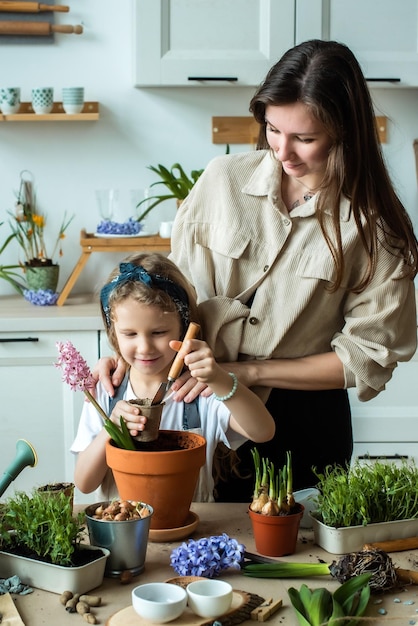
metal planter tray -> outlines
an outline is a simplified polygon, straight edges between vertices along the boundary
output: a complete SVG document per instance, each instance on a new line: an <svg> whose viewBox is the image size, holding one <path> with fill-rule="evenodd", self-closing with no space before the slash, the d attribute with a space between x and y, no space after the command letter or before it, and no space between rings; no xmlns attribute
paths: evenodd
<svg viewBox="0 0 418 626"><path fill-rule="evenodd" d="M18 575L22 581L32 587L60 594L66 590L75 590L80 594L85 593L99 586L103 581L106 560L111 553L108 549L86 545L81 548L88 550L99 550L104 554L99 559L85 565L74 567L66 567L48 563L0 551L0 577L7 578L13 575Z"/></svg>
<svg viewBox="0 0 418 626"><path fill-rule="evenodd" d="M375 523L364 526L345 527L337 528L328 526L316 519L314 514L310 515L314 532L314 542L328 552L334 554L343 554L362 550L364 544L368 543L379 542L396 539L401 539L418 535L418 519L399 520L388 522Z"/></svg>

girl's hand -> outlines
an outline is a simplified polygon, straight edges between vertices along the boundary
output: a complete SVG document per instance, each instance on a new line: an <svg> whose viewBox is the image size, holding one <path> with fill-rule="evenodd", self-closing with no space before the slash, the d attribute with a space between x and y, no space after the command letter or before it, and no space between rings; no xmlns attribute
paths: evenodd
<svg viewBox="0 0 418 626"><path fill-rule="evenodd" d="M139 432L144 430L147 419L146 416L142 415L139 406L130 403L124 400L120 400L116 404L109 418L118 426L120 426L120 420L121 416L125 420L127 427L130 432L131 436L136 436Z"/></svg>
<svg viewBox="0 0 418 626"><path fill-rule="evenodd" d="M171 391L174 392L173 400L177 402L183 401L187 403L191 402L201 394L206 397L212 394L212 392L205 383L199 382L194 378L191 375L189 370L185 370L173 383L171 387ZM170 347L179 352L183 347L183 358L188 352L189 347L188 342L193 340L186 340L185 345L181 342L172 340L170 343Z"/></svg>

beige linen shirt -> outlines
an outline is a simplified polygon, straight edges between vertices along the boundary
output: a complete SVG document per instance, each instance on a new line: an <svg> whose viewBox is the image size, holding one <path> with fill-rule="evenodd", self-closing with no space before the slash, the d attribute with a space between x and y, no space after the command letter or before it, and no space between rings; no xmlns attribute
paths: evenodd
<svg viewBox="0 0 418 626"><path fill-rule="evenodd" d="M414 281L401 277L403 260L380 245L376 272L369 286L360 295L349 292L345 285L356 283L363 273L367 263L347 199L342 202L340 219L346 272L342 287L332 294L327 288L335 274L332 258L315 215L316 196L289 214L280 197L281 167L267 150L213 158L177 213L172 234L172 259L195 287L203 323L204 336L221 362L247 359L296 358L334 350L343 364L346 388L356 386L359 399L364 401L376 396L390 379L398 361L408 361L415 352L417 339ZM254 295L250 308L245 304Z"/></svg>

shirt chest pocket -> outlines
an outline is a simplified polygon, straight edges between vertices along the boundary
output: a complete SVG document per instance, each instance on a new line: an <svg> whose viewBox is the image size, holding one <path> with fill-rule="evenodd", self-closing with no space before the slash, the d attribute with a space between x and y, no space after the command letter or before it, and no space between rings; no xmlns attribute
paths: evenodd
<svg viewBox="0 0 418 626"><path fill-rule="evenodd" d="M330 283L335 281L336 273L334 263L328 250L323 250L322 252L312 253L311 252L302 254L299 260L296 271L297 276L309 279L314 279Z"/></svg>
<svg viewBox="0 0 418 626"><path fill-rule="evenodd" d="M249 247L251 240L249 236L247 237L240 232L239 236L233 232L228 232L223 228L209 224L199 224L195 226L193 241L195 244L209 250L213 253L235 260L241 258Z"/></svg>

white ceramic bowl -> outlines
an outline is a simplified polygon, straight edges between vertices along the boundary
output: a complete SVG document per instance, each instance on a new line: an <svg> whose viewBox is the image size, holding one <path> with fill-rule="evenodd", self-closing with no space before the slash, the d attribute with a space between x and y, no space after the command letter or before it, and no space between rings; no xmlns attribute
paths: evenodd
<svg viewBox="0 0 418 626"><path fill-rule="evenodd" d="M232 587L229 583L219 580L208 579L191 582L187 587L188 604L191 610L197 615L204 618L215 618L220 616L227 612L230 608L232 603L233 593Z"/></svg>
<svg viewBox="0 0 418 626"><path fill-rule="evenodd" d="M150 583L137 586L132 591L132 605L137 614L151 623L164 623L169 622L179 617L184 611L187 605L187 594L185 589L175 584L160 582L162 583Z"/></svg>
<svg viewBox="0 0 418 626"><path fill-rule="evenodd" d="M315 510L316 506L314 500L320 493L318 489L314 488L307 488L302 490L297 491L293 494L296 501L304 506L304 513L300 523L300 528L312 528L313 526L312 520L310 516L310 513Z"/></svg>

